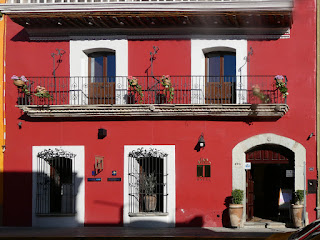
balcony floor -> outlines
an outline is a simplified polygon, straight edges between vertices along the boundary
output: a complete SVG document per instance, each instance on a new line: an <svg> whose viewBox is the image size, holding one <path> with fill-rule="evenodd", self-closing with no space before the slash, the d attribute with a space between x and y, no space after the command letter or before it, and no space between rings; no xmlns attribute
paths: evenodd
<svg viewBox="0 0 320 240"><path fill-rule="evenodd" d="M129 104L125 105L45 105L41 106L33 105L17 105L27 116L35 118L91 118L95 117L102 118L112 118L116 119L123 118L131 118L135 117L146 118L175 119L186 118L190 119L195 118L204 118L212 120L221 120L225 119L230 120L251 121L264 120L277 120L286 114L289 109L288 104L211 104L207 105L197 104Z"/></svg>

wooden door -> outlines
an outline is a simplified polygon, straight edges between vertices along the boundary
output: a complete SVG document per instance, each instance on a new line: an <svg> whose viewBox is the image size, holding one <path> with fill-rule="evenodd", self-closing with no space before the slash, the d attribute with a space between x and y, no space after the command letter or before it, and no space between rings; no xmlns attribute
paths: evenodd
<svg viewBox="0 0 320 240"><path fill-rule="evenodd" d="M115 83L113 82L108 82L108 78L99 78L103 81L99 82L100 81L95 82L93 81L89 83L89 104L115 104ZM95 80L97 79L96 77Z"/></svg>
<svg viewBox="0 0 320 240"><path fill-rule="evenodd" d="M247 170L246 173L246 202L246 220L248 221L252 219L254 215L254 181L253 179L251 170Z"/></svg>
<svg viewBox="0 0 320 240"><path fill-rule="evenodd" d="M115 73L116 75L115 69L116 71L115 60L115 54L110 52L96 52L98 53L93 53L89 55L88 62L88 71L89 75L88 82L88 104L115 104L115 84L116 80Z"/></svg>
<svg viewBox="0 0 320 240"><path fill-rule="evenodd" d="M235 103L236 101L235 93L236 73L236 58L235 53L229 52L214 52L206 54L206 63L205 94L206 104L222 104Z"/></svg>

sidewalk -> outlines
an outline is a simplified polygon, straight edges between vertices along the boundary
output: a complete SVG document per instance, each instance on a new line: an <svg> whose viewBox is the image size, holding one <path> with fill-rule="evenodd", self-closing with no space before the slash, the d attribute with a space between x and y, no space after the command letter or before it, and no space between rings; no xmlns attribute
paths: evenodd
<svg viewBox="0 0 320 240"><path fill-rule="evenodd" d="M153 228L136 228L114 227L90 227L68 228L43 228L21 227L0 227L0 239L82 239L86 240L103 239L124 239L131 240L142 239L144 240L161 238L162 239L189 239L187 240L205 238L206 240L213 239L263 239L275 233L295 231L297 229L283 228L243 228L239 229L223 228Z"/></svg>

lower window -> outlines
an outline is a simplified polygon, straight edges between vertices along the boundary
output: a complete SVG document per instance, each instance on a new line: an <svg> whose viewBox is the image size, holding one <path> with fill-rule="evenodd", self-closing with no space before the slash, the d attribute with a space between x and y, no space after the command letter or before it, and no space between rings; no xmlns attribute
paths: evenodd
<svg viewBox="0 0 320 240"><path fill-rule="evenodd" d="M167 154L154 149L146 150L142 148L135 151L130 152L129 157L128 165L129 175L129 214L136 213L167 213L167 207L168 188L167 169Z"/></svg>
<svg viewBox="0 0 320 240"><path fill-rule="evenodd" d="M50 149L46 149L37 154L37 184L36 207L36 214L38 215L45 214L43 215L52 214L75 214L75 176L74 172L75 160L75 154L59 149L52 150Z"/></svg>

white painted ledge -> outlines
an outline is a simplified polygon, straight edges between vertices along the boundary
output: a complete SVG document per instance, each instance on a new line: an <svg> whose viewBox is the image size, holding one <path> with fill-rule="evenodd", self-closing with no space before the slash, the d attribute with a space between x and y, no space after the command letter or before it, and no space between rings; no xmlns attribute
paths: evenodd
<svg viewBox="0 0 320 240"><path fill-rule="evenodd" d="M89 0L83 0L83 3L76 0L73 2L69 0L65 3L61 3L60 0L44 1L40 4L40 0L35 0L31 2L30 0L12 0L5 4L0 4L0 10L4 13L42 13L59 11L60 12L75 12L84 11L88 12L105 11L154 11L200 11L198 10L207 11L215 11L219 12L228 11L236 12L247 11L292 11L293 7L293 0L232 0L228 1L214 0L190 0L186 1L182 0L163 0L159 1L150 0L146 1L136 0L100 0L96 2L89 2Z"/></svg>
<svg viewBox="0 0 320 240"><path fill-rule="evenodd" d="M240 118L261 118L278 119L285 115L289 109L288 104L218 104L206 105L196 104L192 105L188 104L167 104L151 105L129 104L127 105L54 105L50 106L22 105L18 105L17 107L30 117L47 117L45 118L56 117L64 118L73 117L113 117L111 118L128 117L197 117L222 118L227 117Z"/></svg>

